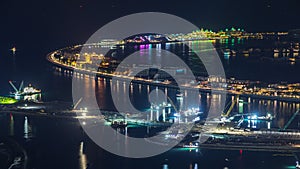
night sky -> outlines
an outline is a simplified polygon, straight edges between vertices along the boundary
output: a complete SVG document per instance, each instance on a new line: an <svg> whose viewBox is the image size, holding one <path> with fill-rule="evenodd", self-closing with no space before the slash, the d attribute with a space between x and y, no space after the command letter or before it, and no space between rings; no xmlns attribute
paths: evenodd
<svg viewBox="0 0 300 169"><path fill-rule="evenodd" d="M154 11L170 13L186 19L200 27L216 30L222 29L233 26L243 28L249 31L279 31L300 28L299 16L300 12L300 2L297 0L255 0L248 1L244 0L211 0L207 1L199 0L178 1L158 0L145 1L129 0L111 0L107 1L87 0L72 0L67 1L57 0L34 0L24 1L11 0L0 2L0 12L1 22L0 45L18 45L29 41L34 45L38 45L51 48L54 47L59 48L69 44L82 43L100 27L112 20L128 14L139 12Z"/></svg>

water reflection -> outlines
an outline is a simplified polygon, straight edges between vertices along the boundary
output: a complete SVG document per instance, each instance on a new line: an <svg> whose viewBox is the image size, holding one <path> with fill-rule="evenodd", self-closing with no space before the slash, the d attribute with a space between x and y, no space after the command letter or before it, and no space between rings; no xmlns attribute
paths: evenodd
<svg viewBox="0 0 300 169"><path fill-rule="evenodd" d="M88 169L87 166L88 168L86 153L85 155L84 148L84 142L80 142L79 149L79 165L80 169Z"/></svg>
<svg viewBox="0 0 300 169"><path fill-rule="evenodd" d="M10 135L10 136L14 136L14 118L12 114L10 112L10 119L9 123L10 133L9 131Z"/></svg>
<svg viewBox="0 0 300 169"><path fill-rule="evenodd" d="M14 119L7 115L6 121L2 121L6 118L0 118L0 124L3 129L6 124L12 125L9 123L5 123L13 120L16 126L24 123L24 134L25 133L30 131L29 126L33 124L40 130L44 130L45 124L50 125L55 123L59 126L64 125L63 130L68 133L72 133L67 138L74 137L74 142L70 139L66 139L67 136L63 133L66 137L62 138L56 133L61 133L62 128L58 127L52 127L47 129L45 135L50 135L52 139L46 139L44 140L40 137L31 143L33 144L37 143L35 141L42 141L37 144L33 152L38 152L33 156L41 156L34 161L35 166L43 166L46 157L52 158L45 163L49 163L49 168L67 168L73 164L77 165L70 168L81 169L89 169L89 164L96 168L137 168L138 165L148 169L157 168L163 168L174 169L181 168L186 169L190 168L194 169L201 168L223 168L226 166L230 168L256 168L262 166L258 168L267 168L271 166L275 169L278 164L289 165L287 164L294 165L294 157L285 156L276 158L271 154L273 153L241 151L207 150L180 148L176 148L166 153L154 158L142 159L124 159L119 157L113 156L107 152L105 152L95 145L90 143L93 141L86 140L82 143L82 138L77 138L73 136L80 130L77 130L78 126L74 124L72 120L46 119L41 123L39 123L40 119L33 118L33 116L27 116L27 122L26 121L25 116L14 115ZM132 128L127 132L130 134L135 133ZM74 147L75 152L70 151L69 147ZM263 156L265 163L262 164L260 160ZM21 132L15 132L15 135L19 133L22 137L23 131ZM63 154L57 158L53 157L58 154ZM66 142L73 146L65 146ZM199 155L201 150L203 154ZM168 159L168 161L162 160L163 159ZM126 135L127 131L123 131ZM56 141L54 145L52 141ZM123 149L120 145L116 145ZM181 162L177 162L179 158ZM27 124L27 131L25 129ZM227 161L223 159L229 159ZM22 130L23 128L18 128ZM248 167L244 166L249 165Z"/></svg>
<svg viewBox="0 0 300 169"><path fill-rule="evenodd" d="M31 139L34 135L33 131L33 127L31 123L30 124L30 120L29 117L25 116L24 118L23 131L23 137L26 139Z"/></svg>
<svg viewBox="0 0 300 169"><path fill-rule="evenodd" d="M194 169L198 169L198 164L196 163L194 167Z"/></svg>
<svg viewBox="0 0 300 169"><path fill-rule="evenodd" d="M24 138L27 139L34 137L33 136L32 129L32 125L31 125L27 116L25 116L24 125Z"/></svg>
<svg viewBox="0 0 300 169"><path fill-rule="evenodd" d="M158 100L160 91L164 94L163 100L167 102L170 97L179 112L185 110L192 108L199 108L205 115L209 112L214 114L210 115L214 117L220 116L222 112L216 112L219 108L221 100L226 98L226 105L232 101L236 101L231 113L231 115L238 114L255 114L258 116L266 116L269 112L276 120L263 124L253 124L253 126L258 125L267 129L274 128L281 128L288 122L290 118L296 111L300 107L300 103L296 103L273 100L265 100L247 97L240 97L236 100L234 96L216 95L212 95L208 93L200 93L200 94L186 90L180 92L184 95L180 98L177 97L178 91L175 89L165 88L148 85L137 84L131 83L129 84L118 81L116 85L111 86L111 84L105 81L110 80L105 78L102 80L95 81L92 79L84 79L83 88L88 91L96 90L96 97L101 99L96 100L101 109L112 110L113 106L111 96L111 87L113 87L113 91L118 93L121 97L117 98L120 104L125 104L129 102L125 98L128 93L130 101L135 108L141 111L148 113L149 119L154 120L158 120L160 115L160 111L151 109L151 102L149 98L149 93L154 92L154 100ZM191 98L192 102L186 102L187 98ZM291 123L291 128L296 127L294 123ZM125 88L129 87L129 91L127 94ZM169 113L170 109L164 112ZM148 112L144 110L149 110Z"/></svg>
<svg viewBox="0 0 300 169"><path fill-rule="evenodd" d="M28 139L29 129L28 123L28 119L25 115L24 126L24 138L27 139Z"/></svg>

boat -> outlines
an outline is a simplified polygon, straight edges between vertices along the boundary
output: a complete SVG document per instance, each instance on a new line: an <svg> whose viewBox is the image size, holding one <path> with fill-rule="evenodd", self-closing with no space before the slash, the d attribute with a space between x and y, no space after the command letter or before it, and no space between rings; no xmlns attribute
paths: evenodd
<svg viewBox="0 0 300 169"><path fill-rule="evenodd" d="M30 84L27 86L23 88L23 86L24 82L22 81L19 87L19 89L11 82L13 81L9 81L10 85L11 85L15 92L11 92L10 95L15 98L13 99L20 100L34 101L38 102L41 98L41 90L35 88Z"/></svg>
<svg viewBox="0 0 300 169"><path fill-rule="evenodd" d="M274 115L273 117L272 115L268 113L266 116L261 116L253 115L249 115L245 117L245 120L259 120L268 121L272 121L274 119Z"/></svg>
<svg viewBox="0 0 300 169"><path fill-rule="evenodd" d="M231 50L229 49L225 49L225 51L223 51L223 54L226 55L230 55L231 54Z"/></svg>
<svg viewBox="0 0 300 169"><path fill-rule="evenodd" d="M223 54L225 59L229 59L231 54L231 50L229 49L225 49L227 50L223 51Z"/></svg>
<svg viewBox="0 0 300 169"><path fill-rule="evenodd" d="M111 125L112 128L123 128L127 127L127 123L123 121L118 122L120 121L113 121Z"/></svg>
<svg viewBox="0 0 300 169"><path fill-rule="evenodd" d="M236 55L237 52L233 50L231 52L233 56L237 56Z"/></svg>
<svg viewBox="0 0 300 169"><path fill-rule="evenodd" d="M68 102L55 101L51 102L37 102L25 100L25 101L22 100L12 105L14 106L10 108L8 107L7 106L6 110L10 110L33 111L43 111L49 113L56 113L60 112L61 113L66 112L70 112L71 109L72 111L72 104Z"/></svg>
<svg viewBox="0 0 300 169"><path fill-rule="evenodd" d="M189 144L185 144L181 147L188 148L198 148L199 146L199 142L193 141L195 142L189 142Z"/></svg>
<svg viewBox="0 0 300 169"><path fill-rule="evenodd" d="M176 96L176 98L181 100L182 98L183 100L183 94L181 93L177 93Z"/></svg>
<svg viewBox="0 0 300 169"><path fill-rule="evenodd" d="M299 53L299 49L295 48L292 49L294 53Z"/></svg>
<svg viewBox="0 0 300 169"><path fill-rule="evenodd" d="M274 49L274 53L279 53L279 49Z"/></svg>
<svg viewBox="0 0 300 169"><path fill-rule="evenodd" d="M242 52L243 56L244 56L248 57L250 54L249 50L245 50L243 51Z"/></svg>

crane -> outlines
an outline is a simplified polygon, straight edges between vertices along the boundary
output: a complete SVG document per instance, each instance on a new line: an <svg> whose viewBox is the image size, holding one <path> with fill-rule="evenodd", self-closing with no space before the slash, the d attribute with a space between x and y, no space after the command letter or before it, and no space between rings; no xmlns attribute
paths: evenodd
<svg viewBox="0 0 300 169"><path fill-rule="evenodd" d="M224 117L228 117L233 109L236 103L238 98L239 98L239 95L235 96L235 98L232 102L231 100L231 105L228 110L225 114L223 112L222 116Z"/></svg>
<svg viewBox="0 0 300 169"><path fill-rule="evenodd" d="M179 113L179 112L171 98L168 96L167 97L168 99L173 108L174 108L175 112Z"/></svg>
<svg viewBox="0 0 300 169"><path fill-rule="evenodd" d="M84 98L81 97L75 104L73 107L73 110L75 110L78 106L82 100Z"/></svg>
<svg viewBox="0 0 300 169"><path fill-rule="evenodd" d="M289 126L298 114L300 110L299 108L293 115L283 128L281 130L285 131Z"/></svg>
<svg viewBox="0 0 300 169"><path fill-rule="evenodd" d="M19 87L19 89L17 89L17 87L11 82L13 81L9 81L9 83L15 91L13 94L16 96L21 95L24 82L22 81Z"/></svg>

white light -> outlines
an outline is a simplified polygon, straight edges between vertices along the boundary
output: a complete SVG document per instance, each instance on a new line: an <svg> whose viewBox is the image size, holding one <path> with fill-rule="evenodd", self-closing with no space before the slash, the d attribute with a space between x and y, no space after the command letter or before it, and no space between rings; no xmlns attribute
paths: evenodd
<svg viewBox="0 0 300 169"><path fill-rule="evenodd" d="M174 116L179 117L181 115L178 113L174 113Z"/></svg>
<svg viewBox="0 0 300 169"><path fill-rule="evenodd" d="M86 125L86 122L84 121L81 123L84 125Z"/></svg>
<svg viewBox="0 0 300 169"><path fill-rule="evenodd" d="M257 115L253 115L252 118L253 119L257 119Z"/></svg>
<svg viewBox="0 0 300 169"><path fill-rule="evenodd" d="M267 126L270 131L271 128L271 122L267 122Z"/></svg>
<svg viewBox="0 0 300 169"><path fill-rule="evenodd" d="M194 169L198 169L198 164L196 163L194 167ZM198 150L197 148L196 150Z"/></svg>
<svg viewBox="0 0 300 169"><path fill-rule="evenodd" d="M86 116L86 113L82 113L82 116Z"/></svg>
<svg viewBox="0 0 300 169"><path fill-rule="evenodd" d="M200 119L200 117L196 117L194 120L194 122L197 121L201 120Z"/></svg>

